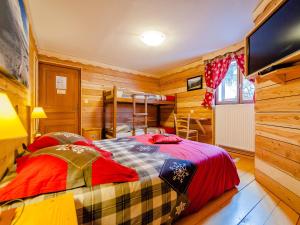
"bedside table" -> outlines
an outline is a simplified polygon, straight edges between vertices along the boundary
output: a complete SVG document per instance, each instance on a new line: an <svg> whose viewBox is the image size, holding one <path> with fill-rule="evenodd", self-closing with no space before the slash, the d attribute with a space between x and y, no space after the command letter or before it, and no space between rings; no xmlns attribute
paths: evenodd
<svg viewBox="0 0 300 225"><path fill-rule="evenodd" d="M83 136L88 139L93 140L101 140L102 138L102 129L100 128L83 128L82 131L82 136Z"/></svg>
<svg viewBox="0 0 300 225"><path fill-rule="evenodd" d="M16 209L16 214L15 218L16 222L15 225L74 225L78 225L75 205L72 192L64 195L58 196L54 198L47 199L41 202L30 204L25 206L23 211L19 219L17 219L22 211L22 207Z"/></svg>

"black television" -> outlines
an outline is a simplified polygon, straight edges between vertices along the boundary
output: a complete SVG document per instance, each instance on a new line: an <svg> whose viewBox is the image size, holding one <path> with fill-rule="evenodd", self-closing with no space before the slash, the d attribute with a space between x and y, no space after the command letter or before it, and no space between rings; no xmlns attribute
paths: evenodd
<svg viewBox="0 0 300 225"><path fill-rule="evenodd" d="M282 59L287 59L292 56L297 55L300 49L300 0L286 0L267 18L265 19L246 36L246 53L247 57L246 62L246 74L249 75L260 73L276 68L287 61Z"/></svg>

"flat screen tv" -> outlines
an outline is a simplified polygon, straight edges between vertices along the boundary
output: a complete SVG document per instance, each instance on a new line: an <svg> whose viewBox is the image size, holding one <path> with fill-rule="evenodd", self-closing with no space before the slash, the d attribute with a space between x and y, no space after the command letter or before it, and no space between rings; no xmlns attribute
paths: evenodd
<svg viewBox="0 0 300 225"><path fill-rule="evenodd" d="M249 75L260 72L270 67L280 63L284 59L294 54L300 50L300 0L286 0L283 4L279 6L277 10L260 24L246 37L247 59L246 73Z"/></svg>

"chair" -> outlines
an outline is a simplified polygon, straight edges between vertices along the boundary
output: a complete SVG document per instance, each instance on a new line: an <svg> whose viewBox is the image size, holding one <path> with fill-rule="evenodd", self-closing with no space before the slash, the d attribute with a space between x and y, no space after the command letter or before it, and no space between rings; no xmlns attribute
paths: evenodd
<svg viewBox="0 0 300 225"><path fill-rule="evenodd" d="M175 114L174 115L175 122L176 134L178 136L186 139L190 139L195 138L196 141L198 141L198 130L191 130L190 127L190 115L189 113L187 117L185 116L179 116Z"/></svg>

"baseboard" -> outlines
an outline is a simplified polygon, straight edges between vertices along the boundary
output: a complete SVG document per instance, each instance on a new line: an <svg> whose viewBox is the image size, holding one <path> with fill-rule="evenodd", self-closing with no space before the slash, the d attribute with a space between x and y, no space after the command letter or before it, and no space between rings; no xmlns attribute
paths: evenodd
<svg viewBox="0 0 300 225"><path fill-rule="evenodd" d="M249 157L254 158L255 154L254 152L249 151L236 148L232 147L225 146L221 145L217 145L222 148L223 148L227 151L231 153L233 153Z"/></svg>
<svg viewBox="0 0 300 225"><path fill-rule="evenodd" d="M276 181L274 180L258 169L256 167L255 172L255 176L256 180L264 186L274 194L286 204L293 209L299 214L300 214L300 196L297 195L293 192L283 186Z"/></svg>

